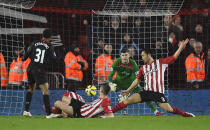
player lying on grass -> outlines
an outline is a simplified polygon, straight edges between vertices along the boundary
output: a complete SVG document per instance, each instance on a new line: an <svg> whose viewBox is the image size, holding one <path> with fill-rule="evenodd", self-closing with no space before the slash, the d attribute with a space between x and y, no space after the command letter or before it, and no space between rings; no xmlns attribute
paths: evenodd
<svg viewBox="0 0 210 130"><path fill-rule="evenodd" d="M135 79L129 88L121 93L123 95L127 94L134 88L139 84L141 78L144 76L145 85L144 87L144 91L140 91L139 93L135 93L127 99L114 106L112 109L113 113L126 107L127 105L132 104L149 101L154 101L163 109L167 112L168 112L181 115L185 117L196 117L191 113L185 112L175 107L171 107L166 98L164 94L165 89L164 88L164 73L167 67L175 61L179 56L182 51L186 46L189 40L187 39L185 40L180 42L178 50L175 52L173 56L170 56L166 58L162 58L155 60L152 58L150 50L146 49L144 49L141 53L142 58L145 64L140 69Z"/></svg>
<svg viewBox="0 0 210 130"><path fill-rule="evenodd" d="M138 66L134 60L132 59L130 59L129 51L127 46L126 46L122 49L121 53L120 58L117 58L112 65L112 69L109 74L108 79L111 90L112 91L116 91L128 89L128 88L132 83L135 79L136 78L136 74L135 73L139 71ZM157 109L151 101L145 103L153 110L153 111L156 116L162 116L162 115ZM132 93L136 93L143 90L141 86L138 84L135 88L130 91ZM127 95L123 96L119 95L119 100L120 102L124 100L124 99L128 97ZM115 73L117 73L116 77L114 80L112 79Z"/></svg>
<svg viewBox="0 0 210 130"><path fill-rule="evenodd" d="M68 97L73 98L82 102L85 103L85 101L82 96L78 94L75 92L68 91L66 92L62 95L62 101L65 101L66 97ZM52 107L51 112L55 114L61 114L61 117L65 117L64 118L69 116L65 113L61 111L63 110L61 110L55 107ZM45 109L45 107L43 106L44 111Z"/></svg>
<svg viewBox="0 0 210 130"><path fill-rule="evenodd" d="M55 106L56 108L61 110L67 114L72 117L82 118L89 117L94 117L109 118L113 118L114 116L114 115L111 109L111 104L110 100L108 96L109 90L110 92L110 88L108 84L109 83L102 83L100 87L100 93L99 98L95 100L89 104L85 104L85 103L80 101L73 98L64 96L62 101L57 101L55 102Z"/></svg>

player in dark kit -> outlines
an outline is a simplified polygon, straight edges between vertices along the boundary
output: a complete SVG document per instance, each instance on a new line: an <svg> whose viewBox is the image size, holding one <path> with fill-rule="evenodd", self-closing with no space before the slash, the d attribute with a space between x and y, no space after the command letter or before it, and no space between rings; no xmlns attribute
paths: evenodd
<svg viewBox="0 0 210 130"><path fill-rule="evenodd" d="M32 116L30 112L29 111L30 104L32 99L32 96L36 88L36 86L39 86L43 94L44 105L45 105L47 115L46 118L51 118L57 115L53 114L51 114L51 112L48 87L49 87L47 80L46 70L51 60L56 59L56 55L54 51L54 49L50 42L51 40L51 32L49 29L45 29L43 33L43 37L41 40L33 42L29 47L22 60L25 61L28 57L32 60L31 61L28 68L27 67L27 72L29 84L29 89L26 95L26 99L25 110L23 113L24 116Z"/></svg>
<svg viewBox="0 0 210 130"><path fill-rule="evenodd" d="M161 108L167 112L168 112L181 115L185 117L194 117L196 116L191 113L185 112L181 110L176 107L172 107L168 102L164 94L165 90L164 81L164 73L167 67L175 61L179 56L182 51L186 46L189 40L187 38L186 40L179 43L179 47L177 51L175 52L173 56L170 56L166 58L162 58L155 60L152 58L150 50L144 49L143 50L141 54L143 60L145 64L140 69L136 77L136 78L127 90L124 91L120 94L124 95L129 93L133 88L139 84L140 80L144 77L145 84L144 89L145 90L134 94L127 99L126 99L112 108L113 113L124 108L128 105L130 104L134 104L149 101L155 101Z"/></svg>

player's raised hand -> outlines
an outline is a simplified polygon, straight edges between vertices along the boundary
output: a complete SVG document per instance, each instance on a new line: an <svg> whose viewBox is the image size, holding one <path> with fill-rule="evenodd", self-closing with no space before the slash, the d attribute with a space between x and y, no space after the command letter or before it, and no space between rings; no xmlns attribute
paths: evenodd
<svg viewBox="0 0 210 130"><path fill-rule="evenodd" d="M173 55L176 60L178 58L180 54L186 46L189 41L188 37L186 40L183 40L179 42L178 46L179 46L178 50L173 54L175 55Z"/></svg>
<svg viewBox="0 0 210 130"><path fill-rule="evenodd" d="M189 41L188 37L187 39L180 41L178 45L180 47L178 48L184 49Z"/></svg>
<svg viewBox="0 0 210 130"><path fill-rule="evenodd" d="M116 88L117 84L110 82L109 85L111 89L111 92L115 92L116 90Z"/></svg>
<svg viewBox="0 0 210 130"><path fill-rule="evenodd" d="M120 95L124 96L125 95L129 94L129 91L127 90L123 90L125 91L122 91Z"/></svg>

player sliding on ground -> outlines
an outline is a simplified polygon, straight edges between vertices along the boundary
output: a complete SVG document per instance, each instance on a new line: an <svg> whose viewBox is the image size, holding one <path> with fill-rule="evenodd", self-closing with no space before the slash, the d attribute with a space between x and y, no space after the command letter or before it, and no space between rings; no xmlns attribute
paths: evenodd
<svg viewBox="0 0 210 130"><path fill-rule="evenodd" d="M110 88L108 84L109 83L102 83L100 87L100 94L99 98L95 100L89 104L85 104L85 103L80 101L73 98L64 96L62 100L63 101L57 101L55 102L55 106L56 108L61 110L67 114L72 117L82 118L89 117L94 117L109 118L113 118L114 116L114 115L111 109L111 104L110 100L108 96L109 90L110 92Z"/></svg>
<svg viewBox="0 0 210 130"><path fill-rule="evenodd" d="M127 105L132 104L149 101L154 101L163 109L167 112L168 112L181 115L185 117L196 117L191 113L185 112L175 107L171 107L166 98L164 94L165 89L164 86L164 75L165 69L177 59L182 51L186 46L187 42L188 44L189 38L185 40L180 42L178 50L175 52L173 56L170 56L166 58L162 58L155 60L152 58L150 50L146 49L144 49L141 53L142 58L145 64L140 69L135 79L129 88L121 93L122 95L126 95L127 94L134 88L139 84L140 80L144 75L144 77L145 82L144 91L140 91L139 93L135 93L131 96L113 107L112 109L113 113L122 109L126 107Z"/></svg>
<svg viewBox="0 0 210 130"><path fill-rule="evenodd" d="M70 91L66 91L62 96L62 101L63 101L67 98L65 97L70 97L80 101L84 103L85 103L85 101L81 95L80 95L75 92ZM65 118L69 116L65 113L61 111L63 110L61 110L55 107L52 107L51 112L54 114L61 114L56 116L58 117L62 117ZM45 106L43 106L44 111L45 110Z"/></svg>
<svg viewBox="0 0 210 130"><path fill-rule="evenodd" d="M110 89L111 87L111 91L116 91L128 89L128 88L132 83L135 79L136 78L136 74L134 73L138 72L139 69L137 64L136 63L133 59L130 59L129 51L127 46L126 46L122 49L121 53L120 58L117 58L112 65L112 69L109 74L108 78ZM162 115L157 109L151 101L145 103L153 110L153 111L156 116L162 116ZM143 90L141 86L139 84L133 89L132 89L131 93L136 93ZM119 95L119 103L127 98L127 95L123 96ZM117 73L116 77L114 80L112 79L115 73Z"/></svg>

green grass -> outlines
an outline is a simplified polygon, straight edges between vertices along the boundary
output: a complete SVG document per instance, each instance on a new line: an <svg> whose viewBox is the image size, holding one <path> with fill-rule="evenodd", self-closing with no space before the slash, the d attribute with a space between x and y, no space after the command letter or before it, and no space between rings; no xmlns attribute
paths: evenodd
<svg viewBox="0 0 210 130"><path fill-rule="evenodd" d="M165 116L161 117L149 116L116 116L115 118L111 119L89 118L90 119L84 118L61 118L47 119L43 116L24 117L22 116L0 116L0 130L210 130L210 115L208 116L197 116L194 118L185 118L180 116L176 116L172 115L174 116Z"/></svg>

